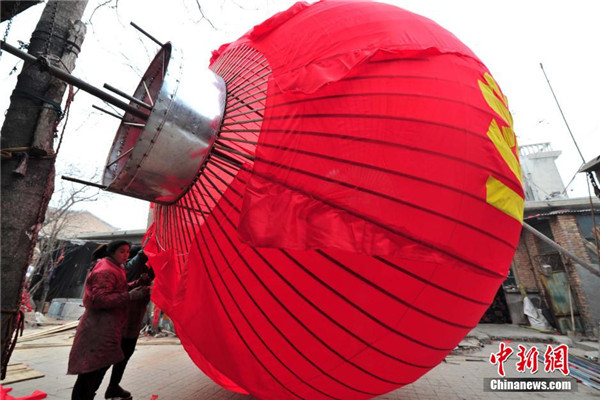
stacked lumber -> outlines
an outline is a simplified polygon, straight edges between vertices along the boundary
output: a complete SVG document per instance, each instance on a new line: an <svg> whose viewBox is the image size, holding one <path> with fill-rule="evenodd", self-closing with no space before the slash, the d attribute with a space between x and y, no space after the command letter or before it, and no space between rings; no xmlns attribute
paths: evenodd
<svg viewBox="0 0 600 400"><path fill-rule="evenodd" d="M33 379L40 378L45 376L45 374L35 370L23 363L15 363L7 365L7 373L5 379L0 382L1 385L12 383Z"/></svg>
<svg viewBox="0 0 600 400"><path fill-rule="evenodd" d="M586 385L594 388L600 390L600 364L594 362L578 356L569 355L569 359L570 375L575 378L580 382Z"/></svg>
<svg viewBox="0 0 600 400"><path fill-rule="evenodd" d="M59 326L53 326L53 327L37 331L27 334L22 335L24 336L19 337L18 342L22 343L23 342L31 341L39 339L48 337L61 332L76 328L79 322L80 321L76 320Z"/></svg>

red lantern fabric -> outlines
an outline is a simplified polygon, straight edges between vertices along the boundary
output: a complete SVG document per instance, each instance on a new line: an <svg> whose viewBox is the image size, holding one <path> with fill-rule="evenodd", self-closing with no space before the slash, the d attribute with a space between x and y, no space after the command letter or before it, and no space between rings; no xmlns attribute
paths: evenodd
<svg viewBox="0 0 600 400"><path fill-rule="evenodd" d="M454 36L430 20L390 5L371 2L325 0L311 5L299 3L259 25L237 41L215 51L210 67L227 81L228 97L224 120L212 154L188 193L173 206L155 206L155 223L146 249L157 277L152 300L170 316L189 355L206 374L226 388L261 398L370 398L412 382L437 365L475 325L490 304L511 263L522 224L523 196L516 140L506 99L484 64Z"/></svg>

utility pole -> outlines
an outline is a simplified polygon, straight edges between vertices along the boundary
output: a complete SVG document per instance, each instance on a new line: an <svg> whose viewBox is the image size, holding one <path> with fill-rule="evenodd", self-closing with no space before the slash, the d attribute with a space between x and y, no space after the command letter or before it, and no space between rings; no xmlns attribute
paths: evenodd
<svg viewBox="0 0 600 400"><path fill-rule="evenodd" d="M23 316L20 312L21 299L25 277L54 186L54 170L56 153L54 147L55 134L62 115L61 104L66 87L65 83L40 69L40 65L25 62L11 97L11 103L1 130L2 163L1 168L1 280L2 284L1 299L1 379L5 378L7 366ZM41 57L49 65L72 72L85 35L85 25L80 21L88 0L67 1L49 0L32 35L28 51L32 56Z"/></svg>

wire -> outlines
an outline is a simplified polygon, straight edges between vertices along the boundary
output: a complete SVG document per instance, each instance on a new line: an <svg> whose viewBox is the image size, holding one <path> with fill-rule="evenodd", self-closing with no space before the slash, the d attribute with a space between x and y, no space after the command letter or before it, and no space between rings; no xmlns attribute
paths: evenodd
<svg viewBox="0 0 600 400"><path fill-rule="evenodd" d="M575 139L569 126L568 123L556 96L553 90L549 80L544 70L542 63L540 63L540 66L548 84L557 105L570 135L579 154L584 164L585 163L586 163L585 159L582 154L576 140Z"/></svg>

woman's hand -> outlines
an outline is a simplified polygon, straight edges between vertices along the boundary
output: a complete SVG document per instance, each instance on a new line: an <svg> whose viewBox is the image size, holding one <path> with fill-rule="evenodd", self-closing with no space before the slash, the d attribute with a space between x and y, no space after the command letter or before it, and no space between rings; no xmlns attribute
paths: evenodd
<svg viewBox="0 0 600 400"><path fill-rule="evenodd" d="M149 273L144 273L142 274L141 274L139 279L138 280L139 285L144 286L149 286L152 282L152 280L148 274Z"/></svg>
<svg viewBox="0 0 600 400"><path fill-rule="evenodd" d="M150 294L150 290L148 286L139 286L135 288L128 292L129 296L130 301L135 301L149 298Z"/></svg>

